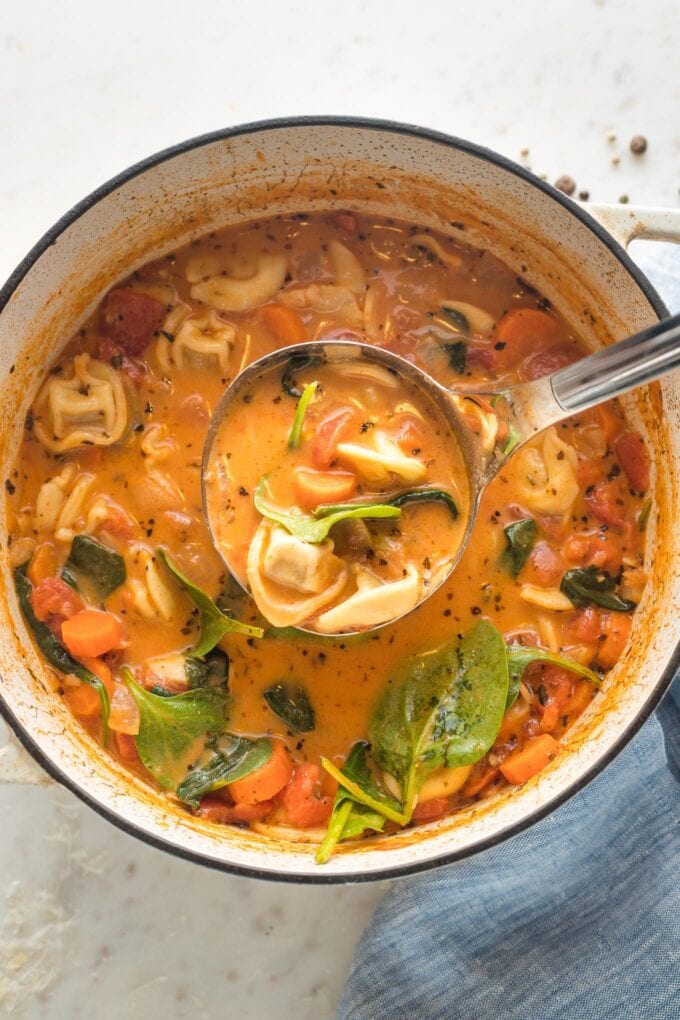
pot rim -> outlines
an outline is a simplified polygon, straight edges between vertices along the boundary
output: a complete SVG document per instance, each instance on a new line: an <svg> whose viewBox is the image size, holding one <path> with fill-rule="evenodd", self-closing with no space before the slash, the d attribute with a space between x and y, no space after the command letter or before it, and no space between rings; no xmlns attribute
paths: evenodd
<svg viewBox="0 0 680 1020"><path fill-rule="evenodd" d="M48 229L17 266L0 289L0 315L21 282L46 250L81 216L124 184L162 163L204 146L231 138L273 130L310 127L343 127L405 135L461 151L492 164L518 177L549 196L583 224L610 250L639 287L660 319L670 314L653 285L615 238L582 207L548 183L508 158L488 148L436 130L384 119L334 115L310 115L268 119L246 123L196 136L152 154L112 177L77 203ZM179 858L220 871L240 876L307 885L355 884L416 875L468 858L512 838L549 815L591 782L621 751L637 733L661 701L680 665L680 645L679 641L669 662L638 713L611 748L577 780L569 785L546 805L531 812L515 823L469 847L405 865L349 874L318 873L304 874L262 869L218 860L173 844L118 816L83 788L44 753L13 713L0 690L0 714L22 745L48 774L109 822L148 845L166 851Z"/></svg>

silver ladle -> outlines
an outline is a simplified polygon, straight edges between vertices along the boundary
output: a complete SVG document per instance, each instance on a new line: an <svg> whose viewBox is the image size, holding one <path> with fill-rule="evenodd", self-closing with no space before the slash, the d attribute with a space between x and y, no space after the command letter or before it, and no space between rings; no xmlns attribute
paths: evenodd
<svg viewBox="0 0 680 1020"><path fill-rule="evenodd" d="M242 583L217 544L206 487L214 441L233 404L262 376L297 359L313 358L330 364L345 361L363 361L381 366L404 379L433 404L456 437L467 472L469 488L469 512L465 532L447 570L435 585L425 590L418 607L445 582L460 561L472 533L484 490L508 459L539 433L555 424L653 381L680 366L680 315L675 315L617 343L608 346L540 379L504 388L450 390L432 378L428 373L394 353L367 343L331 340L297 344L271 352L249 365L231 383L216 406L204 445L201 476L204 511L213 542L233 577ZM461 402L477 397L494 400L500 418L509 425L514 440L511 450L496 444L491 452L485 451L479 437L473 433L461 412ZM397 618L365 629L372 630L394 623Z"/></svg>

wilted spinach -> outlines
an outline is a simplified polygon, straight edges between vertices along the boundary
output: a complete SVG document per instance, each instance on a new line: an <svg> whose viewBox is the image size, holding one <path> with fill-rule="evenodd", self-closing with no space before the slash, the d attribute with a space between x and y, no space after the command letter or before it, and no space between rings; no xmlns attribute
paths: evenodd
<svg viewBox="0 0 680 1020"><path fill-rule="evenodd" d="M124 559L120 554L88 535L79 534L74 537L69 555L62 571L62 578L73 587L77 587L83 578L89 585L95 598L101 602L126 580L126 571Z"/></svg>
<svg viewBox="0 0 680 1020"><path fill-rule="evenodd" d="M525 564L531 552L537 537L537 526L534 518L525 518L507 526L504 530L508 546L502 555L502 564L514 577L518 576Z"/></svg>
<svg viewBox="0 0 680 1020"><path fill-rule="evenodd" d="M410 820L419 789L429 772L440 766L453 767L475 763L491 747L500 728L507 701L509 682L507 655L502 636L488 621L479 621L459 644L451 643L408 660L392 679L392 684L378 706L369 729L373 756L380 767L395 777L401 785L404 821Z"/></svg>
<svg viewBox="0 0 680 1020"><path fill-rule="evenodd" d="M193 657L203 657L214 648L226 633L236 633L259 638L264 634L262 628L244 624L226 615L220 611L213 600L180 571L163 548L159 548L157 552L160 558L187 593L199 611L200 635L196 644L189 654Z"/></svg>
<svg viewBox="0 0 680 1020"><path fill-rule="evenodd" d="M101 679L73 658L48 627L35 616L30 601L32 586L25 573L27 564L14 570L14 583L17 596L22 613L34 636L39 649L51 664L64 673L76 675L79 679L96 689L100 700L102 720L103 741L106 746L110 737L108 723L110 707L108 693Z"/></svg>
<svg viewBox="0 0 680 1020"><path fill-rule="evenodd" d="M123 667L121 674L139 709L140 715L140 728L135 741L142 762L162 786L174 790L182 780L189 765L198 755L208 736L221 733L224 729L229 699L225 691L217 688L201 688L170 696L159 696L144 689L136 682L129 669Z"/></svg>
<svg viewBox="0 0 680 1020"><path fill-rule="evenodd" d="M224 787L242 778L266 764L272 753L272 743L265 738L254 741L234 735L230 747L225 750L217 750L208 763L203 768L196 768L189 772L177 788L177 797L195 808L202 797L211 792Z"/></svg>
<svg viewBox="0 0 680 1020"><path fill-rule="evenodd" d="M184 670L188 685L191 689L204 688L220 688L227 689L229 673L229 658L221 649L215 648L202 659L187 657L184 664Z"/></svg>
<svg viewBox="0 0 680 1020"><path fill-rule="evenodd" d="M442 349L446 352L451 369L459 374L463 374L466 370L467 358L467 344L463 340L454 342L448 342L441 345Z"/></svg>
<svg viewBox="0 0 680 1020"><path fill-rule="evenodd" d="M560 589L576 607L581 607L591 604L595 604L603 608L615 611L628 612L635 608L635 603L619 595L616 591L616 580L606 571L593 566L585 568L577 568L566 571L560 585Z"/></svg>
<svg viewBox="0 0 680 1020"><path fill-rule="evenodd" d="M267 485L266 476L259 481L254 494L254 504L257 510L262 516L279 524L295 537L303 541L314 544L320 543L326 539L332 527L341 520L356 518L382 519L399 517L402 511L397 507L385 504L367 503L343 504L319 519L315 517L291 514L276 508L267 503L265 496Z"/></svg>
<svg viewBox="0 0 680 1020"><path fill-rule="evenodd" d="M340 781L326 835L316 854L316 863L326 863L340 840L357 837L367 830L381 831L390 815L394 821L396 816L401 817L401 808L398 802L379 788L372 777L367 761L368 744L362 740L353 746L342 770L331 773ZM359 799L343 784L352 784L361 794L364 799ZM324 768L329 764L324 760Z"/></svg>
<svg viewBox="0 0 680 1020"><path fill-rule="evenodd" d="M279 682L265 690L263 696L271 710L295 732L309 732L315 729L315 713L307 692L300 686L294 687L286 682Z"/></svg>

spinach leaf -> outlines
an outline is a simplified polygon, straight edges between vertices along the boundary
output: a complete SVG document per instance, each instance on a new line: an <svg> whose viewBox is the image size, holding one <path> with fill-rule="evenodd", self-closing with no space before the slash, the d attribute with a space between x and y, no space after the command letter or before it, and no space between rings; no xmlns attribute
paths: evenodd
<svg viewBox="0 0 680 1020"><path fill-rule="evenodd" d="M440 313L448 323L450 325L459 332L469 334L470 330L469 322L467 318L464 314L454 307L445 306L441 306Z"/></svg>
<svg viewBox="0 0 680 1020"><path fill-rule="evenodd" d="M320 864L327 862L339 840L357 837L369 828L378 832L382 830L388 817L385 810L399 814L401 809L398 802L382 791L373 780L366 758L369 744L361 740L353 746L342 770L339 775L343 777L343 782L353 783L366 798L372 802L372 806L358 799L344 785L340 784L337 791L326 835L316 854L316 862Z"/></svg>
<svg viewBox="0 0 680 1020"><path fill-rule="evenodd" d="M417 502L441 502L449 511L454 521L458 516L458 509L456 504L450 494L442 489L417 489L406 492L394 497L389 501L390 505L400 507Z"/></svg>
<svg viewBox="0 0 680 1020"><path fill-rule="evenodd" d="M229 665L229 658L221 649L215 648L202 659L187 657L184 665L185 675L190 689L207 688L217 688L222 687L225 691L228 687Z"/></svg>
<svg viewBox="0 0 680 1020"><path fill-rule="evenodd" d="M197 807L202 797L233 782L244 777L264 765L271 758L272 748L271 742L265 738L253 741L240 737L234 737L232 747L227 751L218 750L204 768L194 768L177 787L177 797L193 807Z"/></svg>
<svg viewBox="0 0 680 1020"><path fill-rule="evenodd" d="M121 674L140 710L140 729L135 741L142 762L163 787L174 790L183 778L190 763L198 756L207 736L224 730L229 699L225 691L213 688L201 688L170 696L159 696L144 689L136 682L129 669L123 667Z"/></svg>
<svg viewBox="0 0 680 1020"><path fill-rule="evenodd" d="M467 355L467 346L466 341L461 341L445 343L441 345L442 349L447 353L450 367L458 374L462 374L466 371Z"/></svg>
<svg viewBox="0 0 680 1020"><path fill-rule="evenodd" d="M264 691L263 697L272 711L290 727L295 732L312 732L315 727L315 713L307 693L302 687L293 688L284 682L279 682Z"/></svg>
<svg viewBox="0 0 680 1020"><path fill-rule="evenodd" d="M600 677L594 672L571 658L536 647L523 646L516 644L506 645L510 680L506 709L512 705L518 696L520 684L525 668L533 662L543 662L559 666L589 680L598 688L601 683Z"/></svg>
<svg viewBox="0 0 680 1020"><path fill-rule="evenodd" d="M369 729L374 758L380 767L394 776L400 784L406 821L411 817L419 788L429 772L440 766L454 767L474 763L491 747L500 728L507 701L509 681L507 655L502 636L488 621L479 621L458 645L451 643L409 659L393 677L391 685L378 706Z"/></svg>
<svg viewBox="0 0 680 1020"><path fill-rule="evenodd" d="M322 364L323 360L320 356L302 355L294 355L290 360L281 378L281 386L284 393L293 398L301 398L302 392L298 386L295 377L297 373L303 371L304 369Z"/></svg>
<svg viewBox="0 0 680 1020"><path fill-rule="evenodd" d="M267 481L265 476L259 481L254 494L254 506L262 516L279 524L295 537L303 541L314 544L320 543L326 539L332 527L341 520L356 518L385 519L398 518L401 513L400 508L384 504L366 503L344 504L320 519L285 512L269 505L266 500Z"/></svg>
<svg viewBox="0 0 680 1020"><path fill-rule="evenodd" d="M518 576L525 564L535 543L537 535L537 526L534 518L525 518L507 526L504 530L507 542L507 547L502 556L502 564L514 577Z"/></svg>
<svg viewBox="0 0 680 1020"><path fill-rule="evenodd" d="M606 571L593 566L585 568L577 568L566 571L560 585L560 590L570 599L574 606L580 607L593 603L603 608L616 611L627 612L635 608L635 603L622 597L616 593L616 580Z"/></svg>
<svg viewBox="0 0 680 1020"><path fill-rule="evenodd" d="M203 657L214 648L226 633L236 633L259 638L263 636L262 628L244 624L222 613L210 597L184 575L174 563L164 549L160 548L156 550L161 559L189 596L199 610L200 632L199 639L189 655L193 657Z"/></svg>
<svg viewBox="0 0 680 1020"><path fill-rule="evenodd" d="M103 741L104 745L108 745L110 734L108 723L110 707L108 693L101 679L74 659L45 624L37 619L30 602L32 586L25 572L27 564L14 570L14 585L21 610L26 622L33 634L39 649L51 664L62 672L74 674L82 681L90 685L97 691L101 706Z"/></svg>
<svg viewBox="0 0 680 1020"><path fill-rule="evenodd" d="M289 449L297 449L300 444L302 436L302 430L306 413L309 406L317 390L318 383L315 381L304 387L297 406L287 445Z"/></svg>
<svg viewBox="0 0 680 1020"><path fill-rule="evenodd" d="M392 497L384 504L372 504L376 506L389 506L401 508L406 505L417 502L441 502L449 511L455 520L458 515L458 509L451 495L444 490L432 488L431 489L424 488L410 490ZM346 503L339 503L335 504L320 504L314 511L314 516L318 518L324 518L332 514L354 509L358 506L368 505L370 504Z"/></svg>
<svg viewBox="0 0 680 1020"><path fill-rule="evenodd" d="M121 555L90 536L79 534L74 537L69 555L62 573L63 580L75 587L72 578L77 581L82 574L86 577L96 598L101 602L126 580L126 570L124 560Z"/></svg>

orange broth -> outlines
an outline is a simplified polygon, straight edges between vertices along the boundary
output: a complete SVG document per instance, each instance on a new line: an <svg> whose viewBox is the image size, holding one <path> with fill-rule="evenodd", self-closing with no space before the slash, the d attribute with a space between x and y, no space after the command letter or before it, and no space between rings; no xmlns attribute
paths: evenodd
<svg viewBox="0 0 680 1020"><path fill-rule="evenodd" d="M165 548L181 571L240 620L264 628L263 638L227 634L220 643L229 655L230 733L281 738L294 767L328 758L341 765L354 741L366 739L370 719L395 667L415 653L459 638L480 618L487 618L507 639L560 652L604 674L624 652L631 615L594 604L549 606L567 570L607 570L622 595L636 603L641 596L648 461L646 451L615 403L587 412L555 429L552 455L568 463L574 498L565 506L551 493L541 440L533 444L534 461L512 458L484 494L472 538L454 574L410 615L373 633L342 638L312 636L273 629L227 572L210 539L200 498L201 455L210 417L226 386L254 359L293 342L326 338L367 340L412 360L445 384L492 387L545 375L587 352L559 311L496 258L427 228L355 213L302 214L249 222L214 233L142 268L115 289L60 353L33 405L14 471L8 480L10 552L15 567L28 562L34 612L58 636L67 614L60 575L75 535L88 534L123 557L128 578L97 606L122 621L123 645L93 657L112 671L106 683L113 704L126 701L120 668L127 664L143 688L165 680L172 695L187 689L180 674L154 664L171 654L184 655L198 637L194 604L162 564L156 550ZM291 468L309 463L309 446L327 405L312 407L304 440L283 470L281 456L295 402L280 392L278 377L267 380L253 404L240 409L224 442L231 452L229 482L238 519L232 552L240 582L244 580L247 540L259 521L251 496L257 481L268 472L277 505L295 505ZM466 773L463 787L420 804L414 820L436 817L475 797L485 797L506 783L502 762L544 733L559 741L597 691L592 682L556 665L529 665L517 700L509 710L492 748ZM402 511L412 541L405 555L437 572L461 537L468 505L459 456L407 393L415 439L410 449L427 449L435 464L426 484L457 485L463 513L455 524L440 506L425 504ZM72 379L74 356L84 353L112 370L125 392L124 428L120 440L55 450L74 426L69 411L60 425L53 407L71 407L72 393L48 387ZM287 816L285 792L266 799L266 811L235 811L228 787L206 797L198 812L219 821L298 823L304 815ZM303 687L314 707L315 729L298 734L272 712L262 693L279 680ZM505 527L528 517L536 522L536 541L516 577L507 567ZM55 684L93 736L102 737L98 707L73 697L80 680L56 671ZM153 783L137 754L133 720L116 731L108 751ZM362 383L322 377L323 389L341 404L362 402ZM238 302L239 285L265 271L269 273L252 305L226 310L209 301ZM326 801L333 786L316 771L314 797ZM77 398L97 394L97 381L80 385ZM393 562L388 556L377 574L389 580ZM391 413L382 393L375 416ZM97 428L104 411L89 409ZM380 523L371 525L373 534L389 531Z"/></svg>

